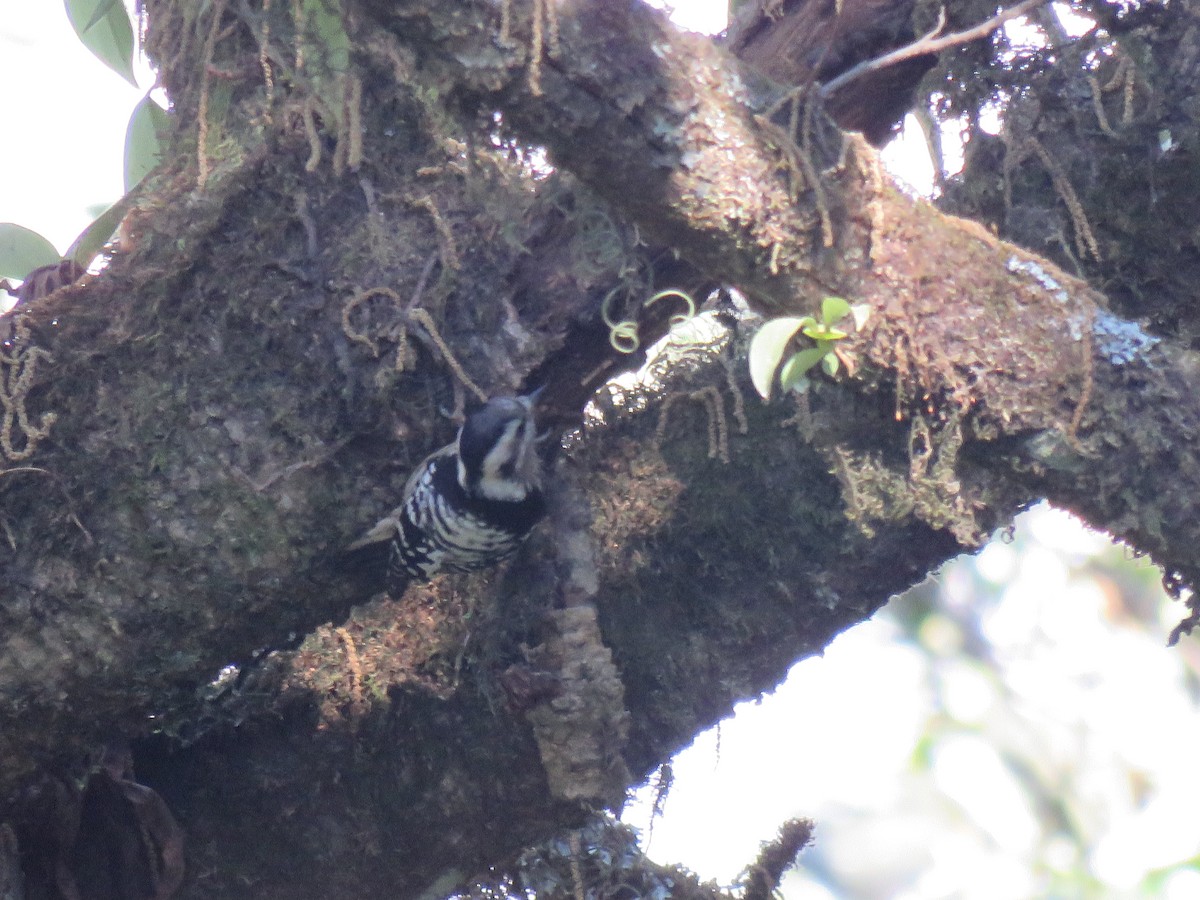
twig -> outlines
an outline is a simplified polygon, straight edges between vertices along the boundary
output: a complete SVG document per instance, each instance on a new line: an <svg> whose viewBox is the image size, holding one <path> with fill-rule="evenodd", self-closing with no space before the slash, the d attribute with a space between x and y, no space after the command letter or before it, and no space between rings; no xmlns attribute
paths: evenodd
<svg viewBox="0 0 1200 900"><path fill-rule="evenodd" d="M435 252L430 254L425 263L420 274L416 287L414 289L413 295L404 311L408 314L414 309L420 306L422 296L435 264L439 261L440 255Z"/></svg>
<svg viewBox="0 0 1200 900"><path fill-rule="evenodd" d="M48 470L42 468L29 466L22 466L3 469L0 469L0 477L11 474L20 473L33 473L50 474Z"/></svg>
<svg viewBox="0 0 1200 900"><path fill-rule="evenodd" d="M33 466L20 466L0 469L0 476L18 473L33 473L45 475L51 479L62 494L66 504L66 516L81 532L89 545L95 543L92 535L79 519L74 510L70 495L58 476L49 470ZM2 526L10 546L15 550L16 543L7 521L0 518L0 526Z"/></svg>
<svg viewBox="0 0 1200 900"><path fill-rule="evenodd" d="M241 479L257 493L263 493L274 483L295 473L302 470L316 467L328 461L350 442L351 438L345 438L315 457L299 461L289 465L267 476L260 481L256 481L239 467L230 465L228 469Z"/></svg>
<svg viewBox="0 0 1200 900"><path fill-rule="evenodd" d="M440 256L439 252L433 252L429 257L423 268L412 296L407 307L403 310L404 320L399 329L397 336L397 351L395 365L395 371L399 373L406 370L409 362L408 351L408 320L410 312L419 306L425 288L431 273Z"/></svg>
<svg viewBox="0 0 1200 900"><path fill-rule="evenodd" d="M916 41L876 58L859 63L821 86L819 94L826 99L851 82L869 73L885 68L914 57L934 54L946 49L968 43L987 36L1009 20L1025 15L1046 4L1050 0L1022 0L1024 1L969 29L939 37L945 22L945 10L940 11L938 22L934 29Z"/></svg>
<svg viewBox="0 0 1200 900"><path fill-rule="evenodd" d="M441 336L432 317L427 310L419 307L410 311L410 317L421 325L442 356L444 361L458 379L461 384L471 391L481 402L486 402L488 398L487 394L470 378Z"/></svg>

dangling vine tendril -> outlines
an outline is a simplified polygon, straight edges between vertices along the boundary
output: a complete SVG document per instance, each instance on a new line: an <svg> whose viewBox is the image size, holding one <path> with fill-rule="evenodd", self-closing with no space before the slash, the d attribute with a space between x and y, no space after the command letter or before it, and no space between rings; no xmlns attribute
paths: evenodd
<svg viewBox="0 0 1200 900"><path fill-rule="evenodd" d="M617 351L624 354L630 354L636 351L640 345L637 322L631 319L614 320L610 313L610 304L620 289L619 285L607 294L601 304L601 317L610 330L609 339L612 347ZM654 294L642 304L643 308L647 308L659 300L669 297L679 297L686 303L687 309L686 313L677 313L671 316L669 322L671 327L678 327L695 317L697 305L691 295L680 289L668 288Z"/></svg>

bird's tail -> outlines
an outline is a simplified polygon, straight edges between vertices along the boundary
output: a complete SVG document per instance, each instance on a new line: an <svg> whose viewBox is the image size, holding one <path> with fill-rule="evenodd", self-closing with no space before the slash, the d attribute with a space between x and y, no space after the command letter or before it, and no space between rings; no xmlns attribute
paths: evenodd
<svg viewBox="0 0 1200 900"><path fill-rule="evenodd" d="M350 545L342 553L337 562L339 571L360 586L360 590L373 596L386 591L393 599L398 599L407 587L408 577L401 571L396 573L391 563L391 541L387 539L370 540L365 537Z"/></svg>

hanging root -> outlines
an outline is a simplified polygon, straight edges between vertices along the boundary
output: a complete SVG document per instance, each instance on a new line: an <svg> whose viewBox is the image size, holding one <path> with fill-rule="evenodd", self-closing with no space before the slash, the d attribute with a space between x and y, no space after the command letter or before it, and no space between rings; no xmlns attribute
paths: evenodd
<svg viewBox="0 0 1200 900"><path fill-rule="evenodd" d="M681 399L686 399L701 403L704 407L707 416L708 458L717 459L726 464L731 462L728 421L723 397L716 386L710 385L688 393L667 394L663 399L654 433L653 446L660 452L665 439L669 412L676 402Z"/></svg>
<svg viewBox="0 0 1200 900"><path fill-rule="evenodd" d="M529 66L526 82L534 95L539 96L543 93L541 79L543 58L546 54L555 59L560 55L559 23L556 0L532 0L531 34L528 48ZM502 0L500 7L500 23L498 39L500 46L510 50L517 50L520 46L513 34L514 4L517 0Z"/></svg>
<svg viewBox="0 0 1200 900"><path fill-rule="evenodd" d="M27 407L27 398L34 381L38 360L52 361L51 354L31 344L29 330L22 317L13 322L13 335L8 352L0 346L0 451L7 460L14 462L25 460L33 455L39 443L47 437L58 416L52 412L44 413L38 423L31 422Z"/></svg>
<svg viewBox="0 0 1200 900"><path fill-rule="evenodd" d="M1036 154L1050 175L1057 194L1062 199L1068 210L1074 227L1077 253L1082 257L1090 254L1097 262L1102 259L1099 246L1079 199L1065 172L1036 138L1031 136L1027 140L1030 147Z"/></svg>
<svg viewBox="0 0 1200 900"><path fill-rule="evenodd" d="M403 299L392 289L383 285L358 291L347 300L342 309L342 329L348 340L368 348L373 358L380 358L381 349L377 341L365 330L359 330L352 321L353 314L368 300L375 296L382 296L390 299L399 311L402 321L397 333L398 345L395 371L404 371L409 363L407 345L408 329L411 323L420 324L426 337L425 341L433 346L458 381L480 400L486 402L487 394L472 380L441 335L433 317L427 310L417 307L405 309ZM417 300L422 285L430 267L428 265L418 288Z"/></svg>
<svg viewBox="0 0 1200 900"><path fill-rule="evenodd" d="M473 393L481 401L486 402L488 398L486 393L471 379L443 339L437 329L433 319L429 312L420 308L410 311L410 317L422 325L432 341L439 351L447 365L458 379L460 383Z"/></svg>
<svg viewBox="0 0 1200 900"><path fill-rule="evenodd" d="M210 74L221 20L224 12L225 0L217 0L212 6L212 19L204 48L202 62L203 68L198 109L197 159L198 171L195 191L200 194L204 191L210 172L210 164L207 154L209 104L210 88Z"/></svg>
<svg viewBox="0 0 1200 900"><path fill-rule="evenodd" d="M553 58L559 57L559 25L555 0L533 0L533 15L528 82L531 92L535 95L542 95L541 75L543 56L547 54Z"/></svg>

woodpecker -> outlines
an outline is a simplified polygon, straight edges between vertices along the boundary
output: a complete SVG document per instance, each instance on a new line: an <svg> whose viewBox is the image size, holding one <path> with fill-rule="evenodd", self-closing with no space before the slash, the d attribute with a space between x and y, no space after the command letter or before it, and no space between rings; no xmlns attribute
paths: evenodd
<svg viewBox="0 0 1200 900"><path fill-rule="evenodd" d="M489 567L512 555L544 513L545 505L541 483L541 462L537 453L533 406L539 391L522 397L496 397L466 417L454 441L427 457L408 477L400 505L346 549L347 558L360 565L377 567L389 592L398 597L410 579L427 580L442 572L471 572Z"/></svg>

